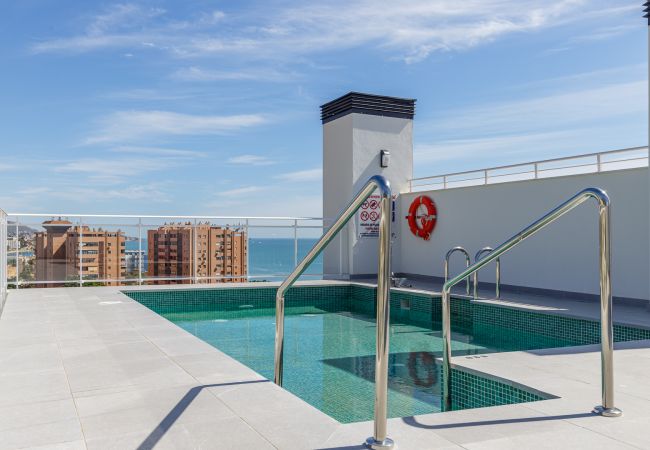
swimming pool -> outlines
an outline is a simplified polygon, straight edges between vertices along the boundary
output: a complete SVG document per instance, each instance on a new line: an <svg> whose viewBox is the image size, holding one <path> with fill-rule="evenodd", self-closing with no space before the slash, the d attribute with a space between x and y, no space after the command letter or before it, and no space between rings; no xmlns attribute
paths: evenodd
<svg viewBox="0 0 650 450"><path fill-rule="evenodd" d="M357 285L292 287L286 298L284 379L283 387L342 423L372 420L374 400L374 363L375 341L374 288ZM269 379L273 378L275 287L191 289L159 291L131 291L126 294ZM441 354L440 298L397 291L391 294L391 316L388 405L390 417L402 417L441 411L441 367L436 360ZM487 353L578 345L599 342L599 324L593 321L550 315L452 298L452 354L479 357ZM551 396L526 387L455 368L452 378L453 409L458 409L542 400ZM616 340L650 339L650 330L615 325Z"/></svg>

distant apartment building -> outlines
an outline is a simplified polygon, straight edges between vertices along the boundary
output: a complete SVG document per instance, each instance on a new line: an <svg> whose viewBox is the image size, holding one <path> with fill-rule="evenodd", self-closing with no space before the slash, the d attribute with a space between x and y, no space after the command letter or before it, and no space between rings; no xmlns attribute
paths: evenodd
<svg viewBox="0 0 650 450"><path fill-rule="evenodd" d="M216 282L241 282L246 281L247 269L247 241L245 232L235 229L210 225L209 223L193 225L189 223L183 224L167 224L156 229L148 231L148 277L155 278L180 278L180 280L157 280L155 284L166 284L189 283L193 277L197 277L201 283Z"/></svg>
<svg viewBox="0 0 650 450"><path fill-rule="evenodd" d="M146 261L144 257L145 253L145 250L125 250L125 258L126 272L129 277L137 277L141 269L144 275L146 272Z"/></svg>
<svg viewBox="0 0 650 450"><path fill-rule="evenodd" d="M69 282L81 279L90 282L97 280L111 280L105 283L111 285L117 285L125 276L125 235L120 231L109 231L98 229L92 229L87 226L73 226L71 222L59 219L47 221L42 224L45 231L36 233L35 240L35 280L58 282L45 284L49 287L59 285L63 282Z"/></svg>

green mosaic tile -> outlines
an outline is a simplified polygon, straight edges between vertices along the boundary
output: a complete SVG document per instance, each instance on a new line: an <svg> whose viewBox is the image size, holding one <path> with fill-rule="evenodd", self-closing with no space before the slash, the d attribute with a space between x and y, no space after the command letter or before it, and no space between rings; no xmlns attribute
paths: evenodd
<svg viewBox="0 0 650 450"><path fill-rule="evenodd" d="M343 423L372 419L373 406L376 297L376 288L354 285L333 285L329 286L299 286L291 288L286 294L285 343L285 388ZM125 291L125 294L269 378L273 375L273 349L276 287L247 287L237 288ZM393 291L390 300L391 327L390 332L389 417L401 417L440 411L441 370L435 359L441 356L441 298L432 295ZM465 298L452 297L450 301L452 328L452 352L454 356L518 350L528 350L597 343L601 339L599 322L469 301ZM452 372L452 397L454 410L542 400L538 393L455 368ZM650 330L620 325L614 325L615 341L650 339Z"/></svg>
<svg viewBox="0 0 650 450"><path fill-rule="evenodd" d="M530 402L544 400L548 398L531 391L526 390L491 378L483 377L477 375L469 372L457 369L453 369L451 378L452 382L451 392L452 404L452 410L458 410Z"/></svg>

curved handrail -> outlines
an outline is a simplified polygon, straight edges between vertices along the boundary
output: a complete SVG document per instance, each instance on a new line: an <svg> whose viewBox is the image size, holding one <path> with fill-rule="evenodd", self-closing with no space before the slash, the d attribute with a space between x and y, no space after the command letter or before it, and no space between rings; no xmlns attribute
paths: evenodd
<svg viewBox="0 0 650 450"><path fill-rule="evenodd" d="M388 380L390 289L390 249L391 225L390 214L391 190L389 182L382 176L377 175L370 178L331 226L279 287L276 294L276 317L274 382L278 385L282 385L283 366L285 293L346 224L372 193L377 189L380 193L380 209L378 267L377 294L377 319L375 383L375 411L374 436L365 441L372 448L381 444L381 448L391 448L393 443L386 435L387 423L387 398Z"/></svg>
<svg viewBox="0 0 650 450"><path fill-rule="evenodd" d="M443 356L443 407L448 411L451 407L451 337L450 294L451 288L468 276L474 273L562 216L591 198L595 199L598 203L599 213L599 256L601 312L601 363L602 405L595 409L602 415L609 417L618 417L623 413L614 405L613 358L613 337L611 280L610 269L611 264L610 243L610 200L606 192L597 188L588 188L581 191L497 247L485 258L477 261L471 266L443 285L442 294Z"/></svg>
<svg viewBox="0 0 650 450"><path fill-rule="evenodd" d="M498 256L496 259L496 293L495 298L500 299L500 288L501 270L500 259ZM473 275L473 298L476 299L478 298L478 269ZM475 255L475 262L479 260L484 253L490 253L495 250L491 247L487 246L479 250Z"/></svg>
<svg viewBox="0 0 650 450"><path fill-rule="evenodd" d="M466 267L469 267L471 264L471 257L466 249L460 246L456 246L449 250L445 256L444 275L444 281L447 282L449 274L449 260L452 254L456 252L460 252L464 254L466 258ZM470 293L470 279L469 275L466 279L466 293L469 297Z"/></svg>

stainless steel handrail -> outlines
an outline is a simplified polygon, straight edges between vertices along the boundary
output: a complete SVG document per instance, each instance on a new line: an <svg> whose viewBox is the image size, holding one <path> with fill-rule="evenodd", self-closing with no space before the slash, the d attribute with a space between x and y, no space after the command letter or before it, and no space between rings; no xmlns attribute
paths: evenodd
<svg viewBox="0 0 650 450"><path fill-rule="evenodd" d="M599 414L609 417L617 417L622 415L622 411L614 406L612 297L610 268L611 264L610 243L610 200L605 191L597 188L587 188L560 205L493 250L486 258L477 261L467 269L444 284L442 291L443 358L443 405L446 410L451 409L451 330L450 307L450 289L468 276L472 274L559 218L591 198L595 199L598 203L599 215L599 248L601 335L601 365L602 405L594 408Z"/></svg>
<svg viewBox="0 0 650 450"><path fill-rule="evenodd" d="M500 299L500 288L501 270L500 259L498 256L496 259L496 289L495 298ZM478 269L473 275L473 295L474 299L478 299ZM475 262L479 260L484 253L490 253L495 250L489 246L481 249L476 253L475 258Z"/></svg>
<svg viewBox="0 0 650 450"><path fill-rule="evenodd" d="M378 275L377 282L377 310L375 378L375 402L374 435L366 440L366 444L373 449L388 449L394 446L393 441L387 437L387 398L389 345L390 281L390 248L391 226L390 215L391 189L388 181L383 176L373 176L368 181L325 233L277 290L276 299L275 369L274 380L277 385L282 386L283 366L285 292L293 285L298 278L347 223L366 200L377 188L380 193L380 202L381 212L379 228Z"/></svg>
<svg viewBox="0 0 650 450"><path fill-rule="evenodd" d="M444 274L444 279L446 283L449 275L449 260L452 254L456 252L460 252L465 254L466 260L466 267L469 267L471 263L471 258L467 250L460 246L458 246L453 248L448 251L445 257ZM469 275L466 279L466 293L469 297L470 293L470 279Z"/></svg>

